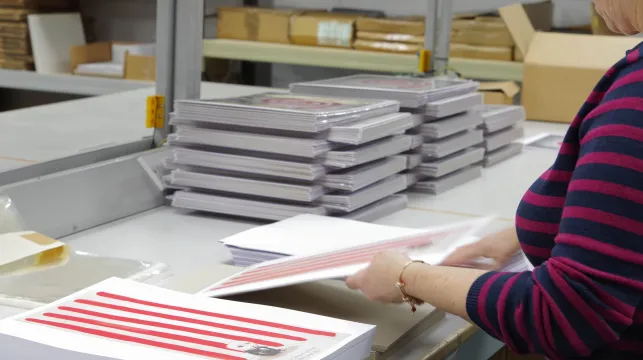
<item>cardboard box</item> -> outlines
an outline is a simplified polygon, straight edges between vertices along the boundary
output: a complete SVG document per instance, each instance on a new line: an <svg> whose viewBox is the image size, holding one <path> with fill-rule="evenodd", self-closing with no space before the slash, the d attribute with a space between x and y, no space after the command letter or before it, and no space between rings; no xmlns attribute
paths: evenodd
<svg viewBox="0 0 643 360"><path fill-rule="evenodd" d="M129 45L133 45L132 43L118 42L102 42L72 47L70 51L70 73L74 74L77 67L82 64L93 63L105 63L113 61L112 45L116 44ZM133 80L154 81L156 73L155 56L136 55L126 52L124 58L123 71L121 75L115 77ZM100 74L94 76L113 77Z"/></svg>
<svg viewBox="0 0 643 360"><path fill-rule="evenodd" d="M491 46L512 47L514 44L511 35L506 27L502 28L504 29L492 28L485 30L473 30L469 29L453 30L451 37L452 42L472 45Z"/></svg>
<svg viewBox="0 0 643 360"><path fill-rule="evenodd" d="M244 40L277 43L289 43L290 25L290 17L297 12L290 10L269 9L250 7L223 7L218 9L217 30L217 37L224 39Z"/></svg>
<svg viewBox="0 0 643 360"><path fill-rule="evenodd" d="M413 35L394 33L382 33L362 31L358 31L356 37L361 40L381 41L414 44L424 44L424 36Z"/></svg>
<svg viewBox="0 0 643 360"><path fill-rule="evenodd" d="M355 23L358 17L350 14L315 12L308 12L291 16L290 33L290 39L291 43L299 45L336 47L347 48L352 48L355 35Z"/></svg>
<svg viewBox="0 0 643 360"><path fill-rule="evenodd" d="M520 92L520 88L515 82L481 82L478 91L483 93L484 97L484 104L501 105L513 105L515 102L515 97Z"/></svg>
<svg viewBox="0 0 643 360"><path fill-rule="evenodd" d="M513 47L504 47L482 46L455 43L451 43L450 50L450 56L453 57L460 58L481 59L488 60L511 61L513 60Z"/></svg>
<svg viewBox="0 0 643 360"><path fill-rule="evenodd" d="M361 31L387 33L392 33L422 36L425 34L425 22L423 17L419 17L405 17L383 18L378 18L360 17L357 21L356 25L357 31Z"/></svg>
<svg viewBox="0 0 643 360"><path fill-rule="evenodd" d="M423 44L416 44L393 42L379 41L356 39L354 43L354 48L358 50L367 51L390 52L396 53L411 54L416 54L423 46Z"/></svg>
<svg viewBox="0 0 643 360"><path fill-rule="evenodd" d="M505 21L520 52L524 57L524 65L522 102L526 109L528 119L569 123L573 120L582 105L597 83L608 69L625 55L626 51L640 44L640 39L629 37L605 36L558 33L537 32L532 25L523 7L519 5L511 5L500 9L500 14Z"/></svg>

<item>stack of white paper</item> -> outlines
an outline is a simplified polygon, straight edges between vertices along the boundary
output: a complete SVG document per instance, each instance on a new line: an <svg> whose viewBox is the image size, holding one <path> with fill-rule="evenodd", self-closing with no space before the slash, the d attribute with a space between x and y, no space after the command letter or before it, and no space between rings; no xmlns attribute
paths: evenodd
<svg viewBox="0 0 643 360"><path fill-rule="evenodd" d="M305 216L270 225L255 228L235 236L224 241L227 245L248 250L246 258L251 260L254 251L275 254L286 254L293 255L254 265L203 290L203 295L220 297L320 280L342 278L353 274L366 267L376 254L383 251L396 251L407 254L411 258L435 265L439 264L458 247L471 242L474 235L491 220L487 218L476 219L458 224L427 229L408 229L360 223L343 219L322 219L312 216Z"/></svg>
<svg viewBox="0 0 643 360"><path fill-rule="evenodd" d="M173 148L171 157L165 160L165 166L170 172L162 178L168 189L182 190L172 196L172 205L181 208L271 220L278 220L294 215L311 213L336 216L348 216L353 212L369 207L368 218L380 213L389 214L396 206L383 206L381 211L372 208L377 204L390 204L382 201L407 188L406 176L396 176L407 169L409 159L399 155L421 145L421 135L408 135L404 132L413 126L412 115L398 112L400 103L383 100L358 100L270 93L247 97L210 101L178 101L171 122L177 130L167 140Z"/></svg>
<svg viewBox="0 0 643 360"><path fill-rule="evenodd" d="M380 241L392 238L421 234L426 230L372 224L356 221L310 215L301 215L286 220L248 230L226 238L221 241L231 252L235 266L247 266L288 256L300 256L341 249Z"/></svg>
<svg viewBox="0 0 643 360"><path fill-rule="evenodd" d="M0 321L0 346L3 360L72 359L82 360L117 359L197 359L201 358L247 360L275 357L286 360L304 359L313 360L346 360L363 359L369 356L375 330L373 326L285 309L185 294L127 280L112 278L46 306Z"/></svg>
<svg viewBox="0 0 643 360"><path fill-rule="evenodd" d="M483 102L483 97L482 93L472 92L470 93L451 97L435 101L430 102L421 107L412 109L404 109L404 111L408 111L414 114L421 114L427 121L440 119L460 113L479 105Z"/></svg>
<svg viewBox="0 0 643 360"><path fill-rule="evenodd" d="M403 108L416 108L424 106L428 103L454 97L460 95L468 94L477 90L479 84L472 81L457 79L398 76L376 75L355 75L346 77L308 82L290 84L291 93L300 94L312 94L326 96L332 96L355 97L367 99L387 99L399 101Z"/></svg>
<svg viewBox="0 0 643 360"><path fill-rule="evenodd" d="M484 141L483 146L486 152L484 161L481 163L485 166L491 166L521 153L522 151L522 145L518 141L524 137L524 129L523 124L526 118L524 107L520 106L496 105L482 105L475 108L476 112L480 113L483 119L483 123L478 127L484 131Z"/></svg>
<svg viewBox="0 0 643 360"><path fill-rule="evenodd" d="M483 131L477 128L483 124L482 115L473 109L483 103L483 95L476 92L479 84L470 80L452 79L444 77L425 78L376 75L357 75L334 79L292 84L291 92L305 94L342 95L366 99L392 99L400 101L403 111L412 114L411 121L413 127L406 132L410 135L421 135L413 139L412 149L420 147L419 153L427 164L423 171L416 172L417 177L407 173L407 183L412 184L417 180L433 180L482 161L479 157L480 152L469 153L464 150L480 145L483 141ZM418 166L409 158L409 169ZM333 155L341 150L333 149L326 154ZM420 191L426 191L424 187L412 187ZM444 159L455 154L461 155L454 158Z"/></svg>
<svg viewBox="0 0 643 360"><path fill-rule="evenodd" d="M484 158L485 152L482 148L469 148L439 159L423 162L418 168L416 172L420 175L429 178L438 178L454 172L467 166L481 162Z"/></svg>
<svg viewBox="0 0 643 360"><path fill-rule="evenodd" d="M264 93L250 96L223 99L201 100L180 100L175 103L175 118L198 122L236 126L244 126L253 128L276 129L314 133L329 129L336 125L342 125L359 120L399 111L399 103L395 101L346 99L335 97L321 97L276 93Z"/></svg>
<svg viewBox="0 0 643 360"><path fill-rule="evenodd" d="M466 168L465 168L436 179L420 180L415 184L414 188L420 191L436 195L440 194L467 183L482 176L482 170L480 166L471 166Z"/></svg>

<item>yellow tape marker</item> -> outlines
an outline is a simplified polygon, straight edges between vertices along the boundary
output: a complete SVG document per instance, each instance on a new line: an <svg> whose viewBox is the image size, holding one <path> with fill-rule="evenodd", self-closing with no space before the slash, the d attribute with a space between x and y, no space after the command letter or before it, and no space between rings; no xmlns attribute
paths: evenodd
<svg viewBox="0 0 643 360"><path fill-rule="evenodd" d="M146 128L162 128L164 125L164 118L165 100L163 96L156 95L147 97L146 116Z"/></svg>
<svg viewBox="0 0 643 360"><path fill-rule="evenodd" d="M421 49L418 53L418 71L421 73L426 73L430 71L430 65L431 51L426 49Z"/></svg>

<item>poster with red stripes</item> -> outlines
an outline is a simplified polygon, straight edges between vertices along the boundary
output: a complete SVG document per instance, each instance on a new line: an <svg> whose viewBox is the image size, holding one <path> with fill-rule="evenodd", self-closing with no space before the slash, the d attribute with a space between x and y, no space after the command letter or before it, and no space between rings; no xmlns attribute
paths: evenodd
<svg viewBox="0 0 643 360"><path fill-rule="evenodd" d="M77 352L117 359L201 359L246 360L276 359L309 360L321 359L347 346L361 342L375 331L373 326L360 324L277 308L188 295L120 279L110 279L53 304L0 322L0 336L7 335Z"/></svg>
<svg viewBox="0 0 643 360"><path fill-rule="evenodd" d="M490 222L491 218L481 218L461 223L430 229L418 234L325 252L313 255L293 256L254 265L239 273L221 281L201 291L203 295L213 297L221 297L314 281L347 277L355 273L367 266L370 261L377 253L385 251L398 251L408 254L411 258L424 261L431 264L438 264L458 247L470 241L472 235Z"/></svg>

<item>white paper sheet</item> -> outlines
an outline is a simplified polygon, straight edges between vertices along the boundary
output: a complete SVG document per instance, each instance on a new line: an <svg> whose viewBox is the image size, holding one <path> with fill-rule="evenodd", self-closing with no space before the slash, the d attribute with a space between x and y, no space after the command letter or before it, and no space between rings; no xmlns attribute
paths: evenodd
<svg viewBox="0 0 643 360"><path fill-rule="evenodd" d="M458 247L471 241L471 236L480 230L484 226L490 222L491 218L482 218L453 225L435 228L404 236L399 235L378 241L329 251L318 251L314 253L300 256L294 256L267 262L252 266L237 274L204 289L200 294L213 297L225 296L291 285L319 280L339 278L351 275L364 268L376 253L389 250L401 251L407 253L411 258L425 261L430 264L438 264ZM306 227L302 226L292 231L303 239L314 235ZM266 236L270 237L279 236L279 232L269 228ZM262 236L259 232L254 235ZM356 232L353 236L360 236ZM328 241L330 237L324 239Z"/></svg>
<svg viewBox="0 0 643 360"><path fill-rule="evenodd" d="M81 17L80 13L58 13L54 14L34 14L28 15L28 25L36 72L41 73L68 73L70 70L70 48L74 46L85 45L86 41Z"/></svg>
<svg viewBox="0 0 643 360"><path fill-rule="evenodd" d="M278 308L193 296L121 279L112 278L47 306L0 321L0 343L10 344L10 339L3 334L66 350L123 360L157 359L194 359L213 358L241 360L248 359L262 359L247 351L263 346L282 351L280 355L270 357L276 359L317 360L334 353L350 344L356 344L374 334L374 326L356 323Z"/></svg>

